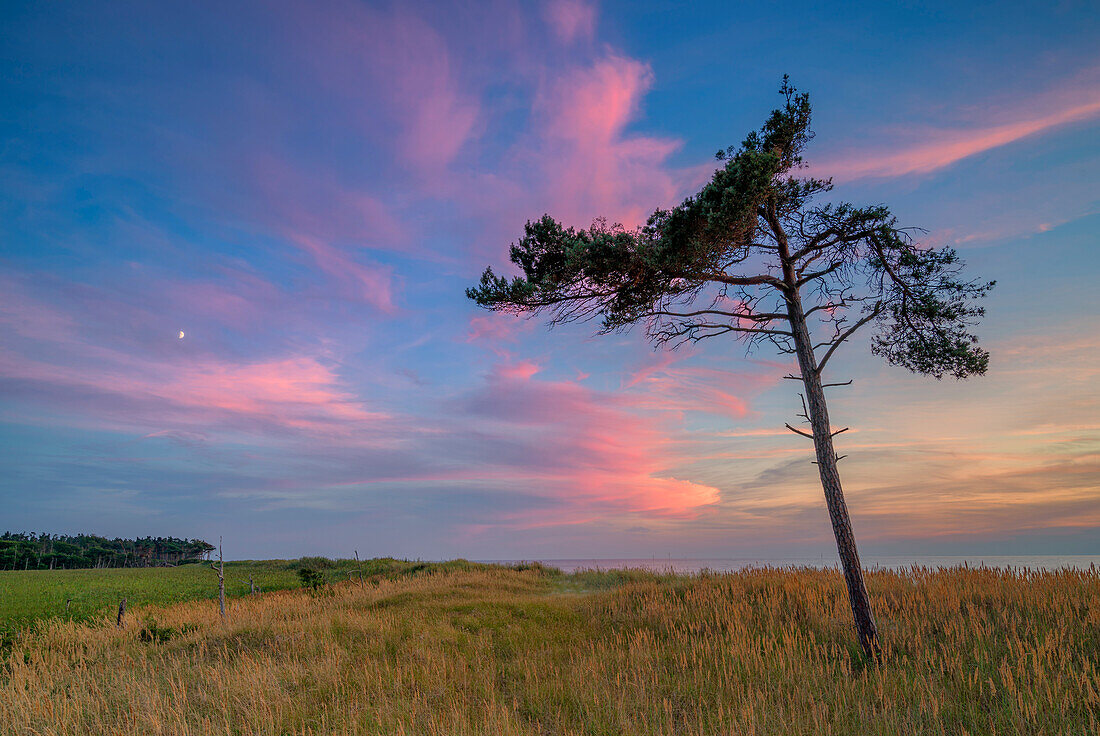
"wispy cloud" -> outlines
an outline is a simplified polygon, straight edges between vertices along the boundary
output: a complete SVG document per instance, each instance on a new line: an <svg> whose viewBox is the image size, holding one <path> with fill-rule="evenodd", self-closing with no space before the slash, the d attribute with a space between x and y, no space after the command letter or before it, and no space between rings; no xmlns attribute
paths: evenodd
<svg viewBox="0 0 1100 736"><path fill-rule="evenodd" d="M669 474L669 468L685 460L662 429L666 417L637 411L628 400L616 394L600 393L571 380L543 380L535 377L539 367L528 360L510 364L498 364L486 380L486 385L463 400L462 412L478 418L513 443L520 437L527 446L514 448L506 472L514 486L538 489L563 503L557 513L542 514L539 519L514 517L511 523L530 526L579 522L623 514L690 517L719 499L718 489ZM505 456L498 454L497 465Z"/></svg>
<svg viewBox="0 0 1100 736"><path fill-rule="evenodd" d="M1100 93L1094 84L1083 88L1074 85L1072 90L1063 90L1022 101L1011 109L983 115L983 119L1008 118L1006 122L957 128L944 127L917 131L900 137L890 146L872 145L825 156L810 168L841 182L865 178L888 178L927 174L947 167L969 157L1031 137L1051 132L1064 126L1100 117Z"/></svg>
<svg viewBox="0 0 1100 736"><path fill-rule="evenodd" d="M579 39L591 39L595 32L596 16L596 10L594 6L581 0L551 0L546 3L544 11L548 22L559 39L567 44Z"/></svg>

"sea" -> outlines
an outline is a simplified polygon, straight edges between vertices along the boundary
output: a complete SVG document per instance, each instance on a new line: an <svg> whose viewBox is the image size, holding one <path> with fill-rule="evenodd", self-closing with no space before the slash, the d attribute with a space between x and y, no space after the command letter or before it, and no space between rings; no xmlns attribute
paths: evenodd
<svg viewBox="0 0 1100 736"><path fill-rule="evenodd" d="M819 556L814 557L765 558L635 558L549 559L527 560L480 560L487 563L508 564L536 561L568 573L583 570L642 569L658 572L672 572L678 574L698 573L703 571L732 572L757 567L793 567L834 568L840 566L836 557ZM916 567L938 568L962 566L1025 570L1100 569L1100 555L1038 555L1016 556L990 555L942 556L908 555L904 556L865 556L861 561L865 569L901 570Z"/></svg>

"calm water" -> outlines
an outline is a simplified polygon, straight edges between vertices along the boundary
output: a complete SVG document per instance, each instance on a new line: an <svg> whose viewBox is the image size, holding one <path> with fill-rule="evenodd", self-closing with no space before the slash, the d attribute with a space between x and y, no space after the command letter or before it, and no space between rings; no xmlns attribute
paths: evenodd
<svg viewBox="0 0 1100 736"><path fill-rule="evenodd" d="M771 566L782 567L788 566L833 567L838 565L836 558L813 557L809 558L737 558L715 559L641 558L603 559L543 559L538 562L570 572L582 569L608 569L639 568L661 572L694 573L705 569L720 572L736 571L751 567ZM1041 555L1019 556L975 555L971 556L868 556L863 559L864 567L872 569L901 569L916 565L928 567L977 566L1047 570L1064 568L1087 569L1093 565L1100 568L1100 555ZM493 560L485 562L506 563L520 562L517 560Z"/></svg>

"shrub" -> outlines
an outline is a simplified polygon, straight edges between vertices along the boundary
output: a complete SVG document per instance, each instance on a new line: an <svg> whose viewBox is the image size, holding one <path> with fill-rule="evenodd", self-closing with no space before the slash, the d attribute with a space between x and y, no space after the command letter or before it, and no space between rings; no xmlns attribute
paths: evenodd
<svg viewBox="0 0 1100 736"><path fill-rule="evenodd" d="M324 573L319 570L306 567L301 567L298 571L298 575L301 581L303 588L306 588L315 593L321 590L325 584L325 578Z"/></svg>
<svg viewBox="0 0 1100 736"><path fill-rule="evenodd" d="M296 564L299 570L304 569L319 570L336 568L338 563L334 560L323 556L300 557Z"/></svg>

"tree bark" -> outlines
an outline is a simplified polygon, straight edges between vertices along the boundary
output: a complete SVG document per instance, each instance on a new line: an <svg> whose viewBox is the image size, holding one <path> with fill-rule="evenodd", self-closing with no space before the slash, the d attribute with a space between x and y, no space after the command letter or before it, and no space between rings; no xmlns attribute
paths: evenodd
<svg viewBox="0 0 1100 736"><path fill-rule="evenodd" d="M797 284L798 279L788 252L786 239L777 229L784 279L787 286L785 293L789 321L805 392L807 417L811 426L817 465L847 587L856 630L862 649L868 658L877 659L880 653L877 631L837 466L838 458L833 446L831 426L823 387Z"/></svg>
<svg viewBox="0 0 1100 736"><path fill-rule="evenodd" d="M853 532L842 489L832 437L832 431L825 396L800 302L796 292L789 304L792 330L806 397L806 408L812 431L819 473L848 591L858 637L865 654L870 658L877 658L879 651L878 636Z"/></svg>

